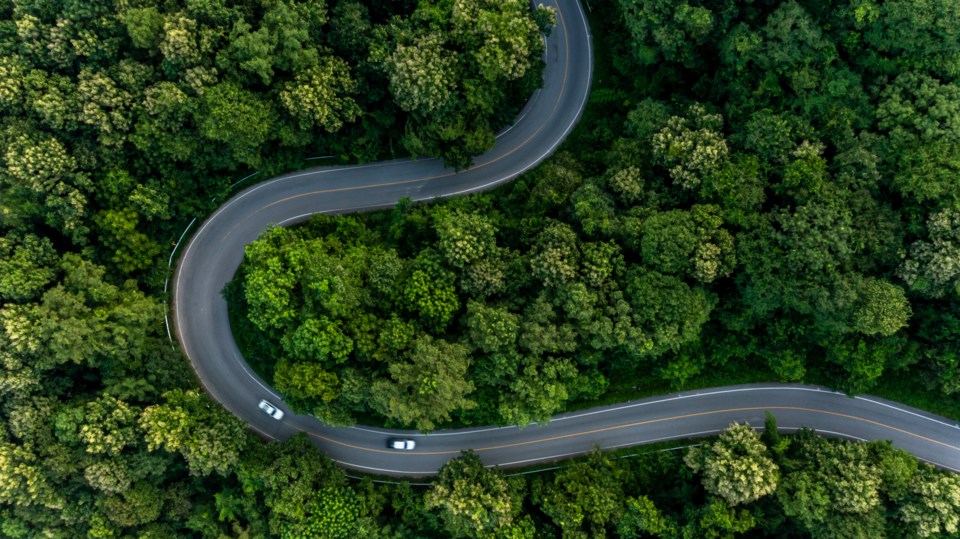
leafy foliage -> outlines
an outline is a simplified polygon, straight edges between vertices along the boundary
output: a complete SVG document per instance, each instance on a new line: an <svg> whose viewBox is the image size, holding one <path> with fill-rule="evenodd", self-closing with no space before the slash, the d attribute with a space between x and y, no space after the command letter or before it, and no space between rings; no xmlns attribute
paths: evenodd
<svg viewBox="0 0 960 539"><path fill-rule="evenodd" d="M766 453L766 447L761 441L759 435L746 424L734 424L723 433L717 442L692 449L687 455L685 461L690 468L697 472L702 472L704 477L704 487L711 493L721 497L731 506L752 502L776 490L777 486L777 466Z"/></svg>
<svg viewBox="0 0 960 539"><path fill-rule="evenodd" d="M450 461L443 467L430 492L425 495L426 506L440 508L445 529L454 537L499 537L510 528L520 509L520 497L515 485L506 479L499 470L485 468L479 457L473 452L464 452L460 457Z"/></svg>
<svg viewBox="0 0 960 539"><path fill-rule="evenodd" d="M258 442L228 413L202 396L184 359L167 344L163 320L164 259L189 221L210 211L237 179L259 168L266 177L323 154L345 162L437 154L456 167L490 146L540 82L540 35L563 15L515 1L318 2L173 0L162 2L0 2L0 537L532 537L931 536L957 533L957 481L888 446L825 441L808 433L729 448L732 433L687 457L671 451L619 460L598 454L555 473L514 480L470 457L451 462L430 490L350 481L302 435L277 445ZM593 5L598 56L590 106L566 147L520 180L493 193L357 217L322 217L296 229L271 231L249 249L237 283L228 290L232 312L244 325L245 356L283 391L288 403L329 423L377 422L431 429L448 424L543 422L564 409L680 387L715 385L729 379L819 381L854 393L907 386L912 401L954 410L960 386L960 321L957 293L958 4L953 0L624 1ZM761 489L731 490L740 461L757 464ZM780 474L772 491L766 458Z"/></svg>

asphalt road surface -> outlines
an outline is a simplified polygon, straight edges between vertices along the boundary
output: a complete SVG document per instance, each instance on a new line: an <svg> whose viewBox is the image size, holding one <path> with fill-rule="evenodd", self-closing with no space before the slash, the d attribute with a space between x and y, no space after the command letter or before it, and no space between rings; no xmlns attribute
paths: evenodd
<svg viewBox="0 0 960 539"><path fill-rule="evenodd" d="M285 175L249 188L226 202L199 227L184 249L173 280L173 325L179 342L206 390L230 411L268 438L283 439L305 430L320 449L347 468L394 476L428 476L463 449L475 449L487 465L520 466L566 458L600 447L612 448L715 434L736 420L762 426L765 410L775 413L782 429L811 427L826 435L868 440L888 439L922 459L952 470L960 470L960 431L955 422L877 398L851 398L819 388L786 385L742 386L671 395L559 416L543 426L443 430L425 434L363 427L332 428L310 417L293 414L278 395L246 365L231 334L226 305L220 293L241 263L245 246L270 225L289 225L317 213L341 213L392 206L402 197L425 200L483 190L511 180L549 156L573 128L586 104L592 72L592 49L586 16L577 0L545 1L557 9L557 24L547 41L543 88L535 93L512 127L498 134L496 147L476 160L474 167L456 174L436 159L398 160L357 166L320 168ZM397 434L417 439L417 449L409 453L386 449L385 438ZM287 414L280 422L261 412L256 405L265 398L280 406Z"/></svg>

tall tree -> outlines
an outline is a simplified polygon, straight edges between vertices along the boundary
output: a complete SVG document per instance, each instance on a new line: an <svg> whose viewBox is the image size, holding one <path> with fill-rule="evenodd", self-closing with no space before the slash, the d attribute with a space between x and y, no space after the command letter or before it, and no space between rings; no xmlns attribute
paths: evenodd
<svg viewBox="0 0 960 539"><path fill-rule="evenodd" d="M868 2L861 3L855 14L858 29L862 29L864 40L870 47L863 55L868 67L884 73L896 72L901 69L924 69L942 78L954 78L960 74L960 25L955 23L960 17L960 10L956 4L948 0L894 0L880 3Z"/></svg>
<svg viewBox="0 0 960 539"><path fill-rule="evenodd" d="M374 407L387 417L406 425L413 425L418 429L428 431L434 429L439 422L449 420L453 411L473 408L477 403L468 397L475 385L465 377L471 362L467 347L425 335L417 338L406 355L406 361L392 363L389 368L391 380L377 380L373 385Z"/></svg>
<svg viewBox="0 0 960 539"><path fill-rule="evenodd" d="M700 287L693 288L675 277L661 274L657 272L634 269L627 274L627 287L625 296L633 309L634 317L646 335L648 340L645 346L651 354L659 355L671 350L676 351L683 345L697 340L703 326L708 320L716 300L715 296Z"/></svg>
<svg viewBox="0 0 960 539"><path fill-rule="evenodd" d="M50 239L31 234L20 237L12 234L0 239L0 297L7 301L21 302L36 298L57 276L57 254Z"/></svg>
<svg viewBox="0 0 960 539"><path fill-rule="evenodd" d="M640 249L645 264L662 273L691 277L701 282L707 283L730 274L736 263L733 236L724 228L718 207L707 205L695 205L688 211L676 210L655 214L643 222Z"/></svg>
<svg viewBox="0 0 960 539"><path fill-rule="evenodd" d="M271 102L231 81L224 81L206 90L202 96L201 107L195 116L201 134L209 140L222 144L229 148L233 159L237 162L256 167L261 161L261 149L265 143L275 137L274 123L277 117L274 106Z"/></svg>
<svg viewBox="0 0 960 539"><path fill-rule="evenodd" d="M793 439L788 454L790 466L784 468L777 495L785 513L815 537L845 536L866 538L882 534L883 521L880 511L880 493L881 479L878 467L868 456L869 450L866 445L843 442L832 442L816 436L811 431L803 431Z"/></svg>
<svg viewBox="0 0 960 539"><path fill-rule="evenodd" d="M465 267L489 255L493 254L496 248L496 228L487 217L477 213L467 213L460 211L439 213L435 227L439 240L438 244L448 263L455 267Z"/></svg>
<svg viewBox="0 0 960 539"><path fill-rule="evenodd" d="M623 498L624 481L622 469L606 456L596 450L587 460L579 462L557 473L551 484L540 481L534 482L532 496L534 500L562 531L565 536L585 536L602 537L608 524L614 523L621 510L620 502Z"/></svg>
<svg viewBox="0 0 960 539"><path fill-rule="evenodd" d="M692 2L684 1L679 4L665 1L641 2L630 0L620 0L620 6L626 17L626 23L632 39L631 43L636 60L643 65L653 65L662 58L668 62L676 62L693 67L699 60L696 47L705 43L714 30L717 22L715 13L702 2Z"/></svg>

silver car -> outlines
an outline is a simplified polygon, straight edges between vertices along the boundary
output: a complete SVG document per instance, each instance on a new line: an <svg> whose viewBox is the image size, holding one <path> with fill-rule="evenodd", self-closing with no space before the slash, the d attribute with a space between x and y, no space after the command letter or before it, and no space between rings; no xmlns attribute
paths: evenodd
<svg viewBox="0 0 960 539"><path fill-rule="evenodd" d="M263 412L277 420L281 420L284 416L284 412L278 408L278 407L266 400L260 400L259 407Z"/></svg>

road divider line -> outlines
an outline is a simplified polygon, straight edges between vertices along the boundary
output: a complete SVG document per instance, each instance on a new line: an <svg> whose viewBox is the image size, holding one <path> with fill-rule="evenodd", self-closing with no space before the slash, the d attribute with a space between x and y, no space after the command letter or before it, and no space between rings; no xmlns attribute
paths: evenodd
<svg viewBox="0 0 960 539"><path fill-rule="evenodd" d="M641 421L561 435L534 440L475 449L476 452L489 451L506 448L558 440L651 424L716 414L768 410L786 410L825 414L868 423L927 441L960 452L960 447L936 440L928 437L872 420L838 412L801 407L789 406L760 406L756 407L735 408L715 410L685 414L664 418Z"/></svg>

